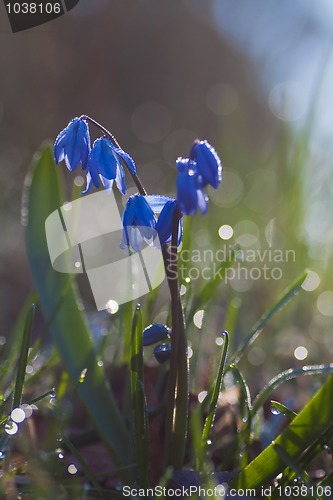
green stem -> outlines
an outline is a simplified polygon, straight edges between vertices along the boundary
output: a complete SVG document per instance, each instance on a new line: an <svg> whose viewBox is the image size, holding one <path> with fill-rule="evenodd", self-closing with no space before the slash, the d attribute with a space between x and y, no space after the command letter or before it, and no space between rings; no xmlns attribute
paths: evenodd
<svg viewBox="0 0 333 500"><path fill-rule="evenodd" d="M164 262L171 298L172 320L171 351L170 366L168 384L166 426L165 441L165 466L171 466L175 469L179 469L183 466L187 433L188 405L188 370L187 345L184 319L178 284L178 264L177 251L178 227L181 214L177 206L174 214L171 245L168 252L164 247L163 252Z"/></svg>
<svg viewBox="0 0 333 500"><path fill-rule="evenodd" d="M170 247L170 253L164 248L162 249L165 269L171 297L172 321L172 334L171 345L172 343L168 389L166 427L165 459L166 464L178 469L182 467L184 459L187 430L188 408L188 373L187 344L185 330L185 324L179 290L178 279L177 246L178 248L178 227L181 214L178 206L174 212L172 234L172 239ZM117 148L121 148L115 137L104 127L95 120L86 115L82 115L81 119L86 120L101 130L113 143ZM125 164L138 190L141 195L148 195L137 174L132 172Z"/></svg>

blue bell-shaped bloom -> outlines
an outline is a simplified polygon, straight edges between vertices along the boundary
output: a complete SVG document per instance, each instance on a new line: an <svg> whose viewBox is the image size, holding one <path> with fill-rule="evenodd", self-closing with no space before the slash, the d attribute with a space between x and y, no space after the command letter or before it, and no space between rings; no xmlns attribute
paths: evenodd
<svg viewBox="0 0 333 500"><path fill-rule="evenodd" d="M170 334L170 330L166 325L159 323L154 323L144 329L143 334L143 346L153 345L154 344L158 342L160 342L167 339Z"/></svg>
<svg viewBox="0 0 333 500"><path fill-rule="evenodd" d="M121 160L122 156L119 156L119 150L130 158L130 157L120 149L115 147L111 140L103 136L95 141L88 157L88 171L90 178L87 174L87 187L84 193L89 192L92 186L99 187L100 179L105 188L104 179L111 181L115 180L119 191L124 195L126 191L125 175ZM134 160L131 159L133 163L134 165Z"/></svg>
<svg viewBox="0 0 333 500"><path fill-rule="evenodd" d="M171 355L171 345L169 344L164 343L159 345L154 349L154 355L157 361L161 364L162 364L169 360Z"/></svg>
<svg viewBox="0 0 333 500"><path fill-rule="evenodd" d="M56 164L57 164L64 160L68 169L71 171L75 170L80 163L81 163L83 169L87 168L87 163L90 150L90 138L88 124L82 119L78 118L74 118L60 134L56 138L54 146L54 156Z"/></svg>
<svg viewBox="0 0 333 500"><path fill-rule="evenodd" d="M203 190L202 179L198 172L196 163L190 159L178 158L176 162L179 173L177 180L177 198L180 210L185 215L194 215L199 207L203 215L207 212L207 197Z"/></svg>
<svg viewBox="0 0 333 500"><path fill-rule="evenodd" d="M158 234L161 247L170 242L172 237L173 219L174 213L176 209L177 204L175 199L167 196L155 195L148 195L145 197L157 218L157 222L155 228ZM183 229L182 222L180 219L178 227L178 239L177 244L180 245L182 238L182 231Z"/></svg>
<svg viewBox="0 0 333 500"><path fill-rule="evenodd" d="M120 246L123 249L129 248L137 252L141 252L144 239L153 241L156 222L153 211L145 198L145 196L137 194L130 197L127 202L124 210L122 222L123 222L123 234Z"/></svg>
<svg viewBox="0 0 333 500"><path fill-rule="evenodd" d="M198 173L201 177L202 181L202 186L210 185L214 188L217 189L222 179L222 164L220 158L215 150L206 140L202 141L196 140L191 148L190 157L195 161Z"/></svg>

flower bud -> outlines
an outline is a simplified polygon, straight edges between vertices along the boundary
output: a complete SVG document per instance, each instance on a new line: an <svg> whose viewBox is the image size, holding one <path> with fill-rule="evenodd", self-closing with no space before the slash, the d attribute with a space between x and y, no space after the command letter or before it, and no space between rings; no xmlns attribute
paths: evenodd
<svg viewBox="0 0 333 500"><path fill-rule="evenodd" d="M169 359L171 355L171 345L169 344L164 343L155 347L154 351L154 355L157 361L161 364L162 364L169 360Z"/></svg>
<svg viewBox="0 0 333 500"><path fill-rule="evenodd" d="M170 330L166 325L158 323L154 323L147 327L143 332L143 346L148 346L167 339L170 333Z"/></svg>

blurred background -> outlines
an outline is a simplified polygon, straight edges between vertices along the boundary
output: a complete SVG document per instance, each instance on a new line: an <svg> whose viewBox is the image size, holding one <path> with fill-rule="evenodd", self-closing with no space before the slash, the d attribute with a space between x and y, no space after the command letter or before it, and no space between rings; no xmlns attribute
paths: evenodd
<svg viewBox="0 0 333 500"><path fill-rule="evenodd" d="M22 186L34 153L45 140L53 140L73 117L85 114L92 116L113 132L124 149L135 158L143 182L150 193L175 194L175 158L187 155L195 137L210 140L221 156L224 167L224 178L220 190L210 192L211 200L207 217L197 216L193 221L191 229L192 247L201 251L205 249L228 251L237 243L243 251L236 267L244 270L220 287L208 319L198 311L191 334L192 346L201 346L208 356L214 347L216 335L225 327L227 312L232 308L235 326L234 345L238 344L258 318L305 267L312 271L301 293L277 315L242 361L242 367L252 382L254 392L280 370L305 364L331 362L333 354L332 212L333 204L332 142L333 117L332 106L333 67L332 62L333 7L330 0L302 0L271 2L236 0L181 0L165 2L150 0L80 0L79 4L68 14L48 24L17 34L11 33L4 6L0 5L0 228L0 338L2 344L28 294L33 287L25 253L21 206ZM201 278L193 270L191 278L191 289L200 289ZM214 264L209 261L192 264L197 269ZM186 298L188 283L184 275L183 292ZM163 306L154 319L163 319ZM75 180L79 185L83 179L79 171ZM306 380L299 380L295 384L308 384Z"/></svg>

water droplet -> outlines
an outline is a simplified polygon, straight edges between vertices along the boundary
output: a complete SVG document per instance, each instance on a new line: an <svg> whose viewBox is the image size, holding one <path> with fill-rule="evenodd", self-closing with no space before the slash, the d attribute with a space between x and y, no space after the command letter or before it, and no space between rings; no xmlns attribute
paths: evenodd
<svg viewBox="0 0 333 500"><path fill-rule="evenodd" d="M198 395L198 399L199 403L202 403L205 399L208 393L207 391L201 391Z"/></svg>
<svg viewBox="0 0 333 500"><path fill-rule="evenodd" d="M119 309L119 304L114 300L110 299L107 303L106 305L106 309L108 313L112 314L116 314ZM138 310L138 307L140 310L140 305L138 305L136 309Z"/></svg>
<svg viewBox="0 0 333 500"><path fill-rule="evenodd" d="M61 442L63 441L63 437L61 433L58 433L56 438L57 442Z"/></svg>
<svg viewBox="0 0 333 500"><path fill-rule="evenodd" d="M18 430L18 426L15 422L11 421L9 421L5 424L4 429L5 427L5 432L9 435L14 435L16 434Z"/></svg>
<svg viewBox="0 0 333 500"><path fill-rule="evenodd" d="M194 314L193 318L193 322L197 328L201 329L204 315L204 311L203 310L199 310Z"/></svg>
<svg viewBox="0 0 333 500"><path fill-rule="evenodd" d="M281 413L279 410L274 407L271 408L271 413L274 415L280 415Z"/></svg>
<svg viewBox="0 0 333 500"><path fill-rule="evenodd" d="M79 382L82 383L83 383L87 372L87 368L86 368L84 369L83 369L80 375L80 377Z"/></svg>
<svg viewBox="0 0 333 500"><path fill-rule="evenodd" d="M0 451L0 460L3 460L5 457L5 453L2 451Z"/></svg>
<svg viewBox="0 0 333 500"><path fill-rule="evenodd" d="M103 360L102 362L101 360L97 362L98 366L101 367L104 365Z"/></svg>
<svg viewBox="0 0 333 500"><path fill-rule="evenodd" d="M31 407L29 404L22 404L21 407L25 414L25 417L28 418L32 415L33 411L32 405Z"/></svg>
<svg viewBox="0 0 333 500"><path fill-rule="evenodd" d="M70 464L68 467L68 472L73 475L77 473L77 469L75 465L74 464Z"/></svg>
<svg viewBox="0 0 333 500"><path fill-rule="evenodd" d="M26 415L23 409L21 408L16 408L12 410L11 415L11 419L16 423L20 423L24 421L26 417Z"/></svg>

